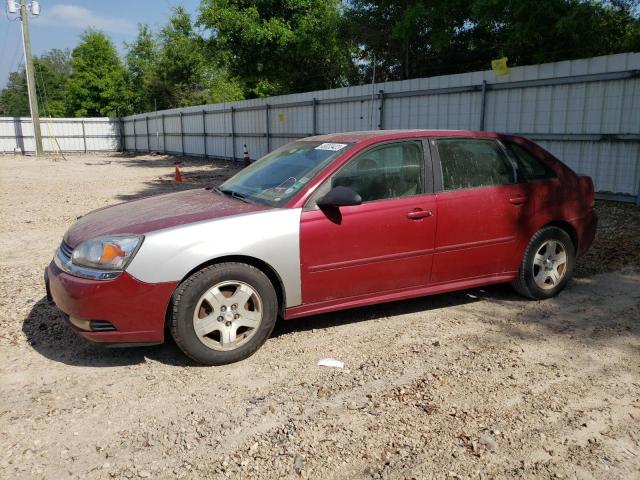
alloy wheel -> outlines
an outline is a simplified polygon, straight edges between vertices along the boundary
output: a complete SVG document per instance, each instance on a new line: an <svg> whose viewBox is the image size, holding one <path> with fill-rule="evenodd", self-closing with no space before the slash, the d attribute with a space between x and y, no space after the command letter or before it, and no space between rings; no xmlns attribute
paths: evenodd
<svg viewBox="0 0 640 480"><path fill-rule="evenodd" d="M255 289L244 282L232 280L219 283L207 290L200 298L196 305L193 316L193 326L196 334L200 341L208 347L214 350L225 351L233 350L244 344L257 332L261 322L263 309L261 298Z"/></svg>
<svg viewBox="0 0 640 480"><path fill-rule="evenodd" d="M567 254L565 246L562 242L555 240L546 240L540 247L534 256L533 265L533 274L536 285L543 290L549 290L554 288L561 282L565 275L567 270Z"/></svg>

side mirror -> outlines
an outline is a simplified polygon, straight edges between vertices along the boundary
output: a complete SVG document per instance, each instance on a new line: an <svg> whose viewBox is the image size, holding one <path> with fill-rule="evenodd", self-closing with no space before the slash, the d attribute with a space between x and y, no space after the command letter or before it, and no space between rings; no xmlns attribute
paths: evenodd
<svg viewBox="0 0 640 480"><path fill-rule="evenodd" d="M321 208L331 207L336 208L346 206L352 206L359 205L363 202L361 196L353 190L347 187L341 186L337 186L332 189L322 197L315 202Z"/></svg>

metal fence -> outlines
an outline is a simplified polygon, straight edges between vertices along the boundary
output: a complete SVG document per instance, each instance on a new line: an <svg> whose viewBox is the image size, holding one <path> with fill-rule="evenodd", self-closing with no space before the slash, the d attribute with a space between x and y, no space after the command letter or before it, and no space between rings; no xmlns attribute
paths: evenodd
<svg viewBox="0 0 640 480"><path fill-rule="evenodd" d="M462 129L496 131L521 134L539 143L560 158L577 172L591 175L601 196L622 200L640 200L640 53L626 53L593 58L513 68L507 76L496 77L492 71L485 71L352 87L147 113L123 118L87 118L41 119L44 148L48 151L78 152L126 150L131 151L151 151L216 158L241 159L244 144L254 159L290 141L315 134L374 129ZM0 117L0 153L34 152L33 130L30 118Z"/></svg>
<svg viewBox="0 0 640 480"><path fill-rule="evenodd" d="M40 118L43 141L43 148L47 153L56 151L71 152L114 151L119 150L123 144L122 137L123 132L121 120L112 118L103 117L99 118ZM0 153L30 153L35 151L35 146L33 138L33 127L30 117L0 117Z"/></svg>
<svg viewBox="0 0 640 480"><path fill-rule="evenodd" d="M320 133L376 129L467 129L518 133L538 142L578 172L593 176L598 191L621 200L634 200L640 193L640 53L626 53L600 57L513 68L507 76L498 77L491 71L485 71L359 86L235 102L146 113L123 118L125 149L131 151L154 151L178 154L233 159L242 158L243 145L247 145L251 158L256 158L292 140Z"/></svg>

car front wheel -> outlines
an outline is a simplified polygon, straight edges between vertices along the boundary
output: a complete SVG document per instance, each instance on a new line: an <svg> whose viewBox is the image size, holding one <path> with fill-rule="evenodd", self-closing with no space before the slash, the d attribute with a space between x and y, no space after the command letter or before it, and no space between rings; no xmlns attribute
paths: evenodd
<svg viewBox="0 0 640 480"><path fill-rule="evenodd" d="M518 277L511 283L515 290L523 296L533 299L545 299L555 296L566 286L572 275L575 263L575 247L569 235L562 229L552 226L541 228L531 239L526 249L519 269Z"/></svg>
<svg viewBox="0 0 640 480"><path fill-rule="evenodd" d="M221 365L238 361L251 356L269 337L275 325L277 317L277 296L271 282L263 272L252 266L233 262L213 265L196 272L181 284L174 295L173 306L170 321L170 331L177 344L186 355L200 363L208 365Z"/></svg>

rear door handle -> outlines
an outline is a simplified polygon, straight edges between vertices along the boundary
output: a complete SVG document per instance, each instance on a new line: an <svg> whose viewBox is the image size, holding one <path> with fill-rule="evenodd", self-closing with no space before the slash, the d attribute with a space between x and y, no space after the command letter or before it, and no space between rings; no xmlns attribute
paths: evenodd
<svg viewBox="0 0 640 480"><path fill-rule="evenodd" d="M413 220L419 220L425 218L431 217L433 215L431 210L427 210L417 209L407 213L407 218Z"/></svg>
<svg viewBox="0 0 640 480"><path fill-rule="evenodd" d="M528 199L528 197L524 195L519 195L521 196L513 196L509 198L509 202L512 204L516 205L520 205L526 203Z"/></svg>

